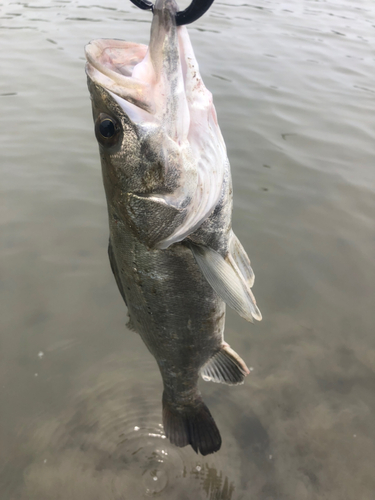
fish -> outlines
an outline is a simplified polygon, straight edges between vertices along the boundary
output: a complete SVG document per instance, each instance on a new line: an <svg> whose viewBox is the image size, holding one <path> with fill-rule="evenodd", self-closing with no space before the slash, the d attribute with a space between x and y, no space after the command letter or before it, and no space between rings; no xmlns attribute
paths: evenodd
<svg viewBox="0 0 375 500"><path fill-rule="evenodd" d="M211 92L204 85L186 26L176 24L177 3L173 0L155 0L149 45L111 39L92 40L85 48L87 79L101 161L103 182L108 206L109 236L108 257L119 291L128 309L128 328L138 333L157 362L163 381L162 414L165 436L177 447L190 446L204 456L219 451L222 442L219 430L198 388L199 377L206 381L235 385L242 383L249 370L242 358L223 340L226 303L247 321L262 320L252 290L254 277L249 258L232 229L232 181L225 143L219 126Z"/></svg>

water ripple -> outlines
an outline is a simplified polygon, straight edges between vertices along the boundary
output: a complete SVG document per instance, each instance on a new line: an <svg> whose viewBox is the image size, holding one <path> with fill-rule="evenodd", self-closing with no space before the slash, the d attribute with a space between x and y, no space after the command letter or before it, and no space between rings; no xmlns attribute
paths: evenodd
<svg viewBox="0 0 375 500"><path fill-rule="evenodd" d="M67 401L65 411L54 416L38 414L38 419L22 429L18 437L30 459L28 464L24 466L24 480L21 488L17 487L19 476L14 473L8 481L7 488L11 492L17 491L21 499L36 498L53 498L65 491L68 483L69 500L100 498L108 500L124 498L125 493L131 491L133 498L142 498L163 493L181 498L187 487L191 495L199 498L231 500L235 485L220 469L220 465L224 465L227 457L214 456L206 459L198 456L188 447L181 449L174 446L166 439L161 421L160 381L155 377L155 365L150 357L123 367L121 356L109 357L103 365L99 379L95 383L91 377L97 370L85 374L85 387ZM137 364L145 373L141 380L134 380ZM64 477L63 486L60 477ZM8 465L11 469L11 460Z"/></svg>

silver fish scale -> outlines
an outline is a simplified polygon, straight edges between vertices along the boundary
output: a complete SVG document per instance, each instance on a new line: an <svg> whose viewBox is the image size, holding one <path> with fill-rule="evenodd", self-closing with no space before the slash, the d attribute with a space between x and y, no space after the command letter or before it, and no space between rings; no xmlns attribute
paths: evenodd
<svg viewBox="0 0 375 500"><path fill-rule="evenodd" d="M88 81L102 166L103 179L107 200L110 231L109 257L118 288L128 307L129 327L139 333L158 364L163 380L163 422L166 435L172 443L180 447L189 445L204 455L218 451L221 445L220 433L198 389L199 374L206 380L234 385L241 384L249 371L243 360L223 339L226 302L248 321L262 319L251 290L255 278L247 254L231 228L232 190L230 167L211 96L203 84L186 28L173 25L176 8L175 0L156 0L149 52L145 52L145 46L110 40L93 41L86 48ZM128 74L130 66L137 77L125 77L104 65L111 61L111 49L117 68L123 51L123 62ZM132 60L138 55L138 64Z"/></svg>
<svg viewBox="0 0 375 500"><path fill-rule="evenodd" d="M202 275L189 248L182 244L177 244L166 250L150 250L137 239L129 228L111 224L111 241L116 261L121 263L120 275L132 324L158 362L165 385L176 395L180 393L180 385L185 388L187 383L197 384L199 369L220 347L224 328L225 312L225 304L217 295ZM170 376L174 373L183 373L183 377Z"/></svg>

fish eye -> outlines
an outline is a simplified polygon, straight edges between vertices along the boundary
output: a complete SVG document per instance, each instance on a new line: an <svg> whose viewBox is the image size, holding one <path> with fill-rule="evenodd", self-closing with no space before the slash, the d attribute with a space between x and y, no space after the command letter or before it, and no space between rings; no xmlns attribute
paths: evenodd
<svg viewBox="0 0 375 500"><path fill-rule="evenodd" d="M113 121L109 118L105 118L99 125L99 130L102 136L106 138L112 138L115 133L115 126Z"/></svg>
<svg viewBox="0 0 375 500"><path fill-rule="evenodd" d="M95 134L97 139L100 144L107 146L113 146L117 141L119 136L120 128L116 120L110 116L102 112L98 117L95 124Z"/></svg>

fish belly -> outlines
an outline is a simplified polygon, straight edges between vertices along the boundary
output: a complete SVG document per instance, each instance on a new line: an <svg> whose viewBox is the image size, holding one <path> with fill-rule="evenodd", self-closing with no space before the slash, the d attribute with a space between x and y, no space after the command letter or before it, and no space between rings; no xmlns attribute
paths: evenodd
<svg viewBox="0 0 375 500"><path fill-rule="evenodd" d="M165 383L169 384L174 380L178 379L177 374L187 380L197 380L199 370L222 345L225 316L225 304L214 291L202 274L190 249L180 242L165 250L149 249L123 224L121 228L115 222L111 228L111 243L127 305L130 319L130 326L140 334L147 347L154 356L160 368Z"/></svg>

